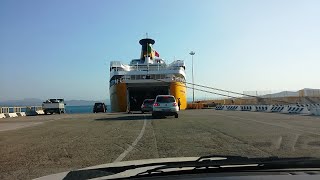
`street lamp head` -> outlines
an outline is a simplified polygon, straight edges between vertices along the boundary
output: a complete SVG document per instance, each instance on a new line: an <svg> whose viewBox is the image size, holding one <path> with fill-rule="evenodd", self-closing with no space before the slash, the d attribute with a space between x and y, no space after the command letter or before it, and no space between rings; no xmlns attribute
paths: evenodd
<svg viewBox="0 0 320 180"><path fill-rule="evenodd" d="M189 54L193 56L194 54L195 56L195 52L193 51L192 50Z"/></svg>

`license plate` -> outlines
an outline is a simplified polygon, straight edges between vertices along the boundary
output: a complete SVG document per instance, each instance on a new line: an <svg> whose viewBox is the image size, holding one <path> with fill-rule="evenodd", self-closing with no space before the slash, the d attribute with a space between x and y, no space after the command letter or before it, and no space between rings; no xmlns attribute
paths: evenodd
<svg viewBox="0 0 320 180"><path fill-rule="evenodd" d="M169 109L163 109L163 111L172 111Z"/></svg>

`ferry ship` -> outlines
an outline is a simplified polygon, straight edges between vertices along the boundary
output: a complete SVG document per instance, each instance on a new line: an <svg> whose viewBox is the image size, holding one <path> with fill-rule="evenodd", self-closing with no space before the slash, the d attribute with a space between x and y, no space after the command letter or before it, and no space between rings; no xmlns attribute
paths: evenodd
<svg viewBox="0 0 320 180"><path fill-rule="evenodd" d="M110 76L109 87L111 106L111 112L120 112L139 111L144 99L153 99L158 95L173 95L178 100L180 97L180 110L186 109L187 105L186 88L186 81L185 64L183 60L176 60L170 64L166 64L165 60L159 57L159 54L154 50L152 46L156 42L152 39L147 38L139 40L139 44L142 46L140 58L131 60L130 64L124 64L119 61L110 61Z"/></svg>

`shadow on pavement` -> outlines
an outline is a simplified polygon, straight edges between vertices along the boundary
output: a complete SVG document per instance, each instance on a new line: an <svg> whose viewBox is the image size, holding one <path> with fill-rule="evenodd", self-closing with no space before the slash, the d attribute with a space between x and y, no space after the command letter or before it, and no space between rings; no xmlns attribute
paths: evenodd
<svg viewBox="0 0 320 180"><path fill-rule="evenodd" d="M108 117L95 119L95 120L100 121L116 121L121 120L128 121L133 120L131 121L136 120L144 120L144 119L148 120L152 120L152 116L150 115L127 115L123 116L113 117Z"/></svg>
<svg viewBox="0 0 320 180"><path fill-rule="evenodd" d="M140 112L140 115L129 115L131 114L115 117L106 117L94 119L97 121L117 121L121 120L126 121L143 120L145 119L148 120L155 120L175 118L173 117L164 117L164 116L162 117L152 118L152 115L150 114L141 114Z"/></svg>

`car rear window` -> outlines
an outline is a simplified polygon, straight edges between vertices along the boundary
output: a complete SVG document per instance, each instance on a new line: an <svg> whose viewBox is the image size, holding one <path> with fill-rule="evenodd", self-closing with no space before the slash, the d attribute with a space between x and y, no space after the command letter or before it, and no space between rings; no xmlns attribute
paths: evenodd
<svg viewBox="0 0 320 180"><path fill-rule="evenodd" d="M144 104L151 104L155 101L153 99L151 100L146 100L145 99Z"/></svg>
<svg viewBox="0 0 320 180"><path fill-rule="evenodd" d="M101 103L96 103L95 106L96 107L100 108L100 107L104 105Z"/></svg>
<svg viewBox="0 0 320 180"><path fill-rule="evenodd" d="M175 99L173 97L169 96L161 96L157 98L157 102L162 103L168 103L175 102Z"/></svg>

